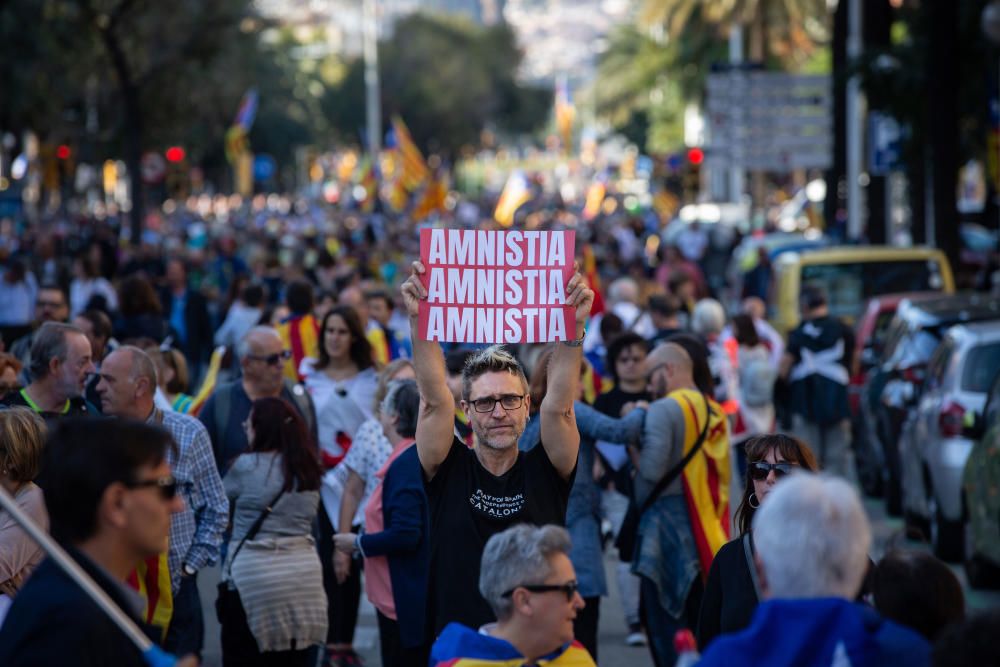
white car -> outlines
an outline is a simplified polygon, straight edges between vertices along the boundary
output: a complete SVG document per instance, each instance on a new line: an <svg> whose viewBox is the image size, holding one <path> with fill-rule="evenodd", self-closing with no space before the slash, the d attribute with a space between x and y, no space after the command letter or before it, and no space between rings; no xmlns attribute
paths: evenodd
<svg viewBox="0 0 1000 667"><path fill-rule="evenodd" d="M964 539L962 485L965 464L974 443L969 434L975 415L982 413L992 381L1000 368L1000 319L983 322L957 325L950 328L929 360L925 384L917 406L904 428L899 441L902 475L903 509L908 528L923 532L940 558L951 561L961 560L964 552Z"/></svg>

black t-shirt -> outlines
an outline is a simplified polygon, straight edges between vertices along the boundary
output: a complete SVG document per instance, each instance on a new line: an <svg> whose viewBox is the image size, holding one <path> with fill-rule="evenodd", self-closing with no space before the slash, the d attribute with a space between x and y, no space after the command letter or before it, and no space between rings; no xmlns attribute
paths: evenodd
<svg viewBox="0 0 1000 667"><path fill-rule="evenodd" d="M28 401L23 389L19 391L9 393L0 400L0 406L9 407L17 406L30 408L47 421L55 419L70 417L100 416L100 412L82 396L75 397L68 399L65 410L57 412L39 411L38 406Z"/></svg>
<svg viewBox="0 0 1000 667"><path fill-rule="evenodd" d="M494 476L481 465L474 451L455 438L449 453L432 480L426 483L431 515L431 557L429 589L435 636L450 622L459 622L475 629L496 619L492 611L479 592L480 563L485 544L491 536L519 523L564 525L568 499L575 472L566 480L561 478L541 445L528 452L520 452L514 466L500 477Z"/></svg>
<svg viewBox="0 0 1000 667"><path fill-rule="evenodd" d="M617 387L615 387L609 391L598 396L594 403L594 408L598 411L604 414L617 419L621 417L621 410L624 405L631 402L652 400L650 393L645 391L639 392L626 392Z"/></svg>

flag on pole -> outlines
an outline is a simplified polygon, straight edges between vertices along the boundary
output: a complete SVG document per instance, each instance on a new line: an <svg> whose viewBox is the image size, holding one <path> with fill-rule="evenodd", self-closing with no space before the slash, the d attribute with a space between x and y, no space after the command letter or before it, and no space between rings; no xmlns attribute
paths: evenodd
<svg viewBox="0 0 1000 667"><path fill-rule="evenodd" d="M596 258L591 244L587 243L583 247L582 251L583 255L583 272L589 286L593 290L595 295L591 311L592 316L605 312L605 306L603 299L601 285L601 281L596 264Z"/></svg>
<svg viewBox="0 0 1000 667"><path fill-rule="evenodd" d="M555 102L555 112L557 129L561 138L564 150L567 154L571 152L573 147L572 136L573 126L576 113L566 75L561 75L556 79Z"/></svg>
<svg viewBox="0 0 1000 667"><path fill-rule="evenodd" d="M421 221L436 212L444 210L449 184L448 174L440 168L432 177L411 215L414 221Z"/></svg>
<svg viewBox="0 0 1000 667"><path fill-rule="evenodd" d="M236 165L244 154L249 152L248 134L254 122L259 102L257 90L251 87L244 95L233 122L225 134L225 154L230 164Z"/></svg>
<svg viewBox="0 0 1000 667"><path fill-rule="evenodd" d="M361 210L366 213L371 213L374 209L377 196L377 181L375 173L375 167L370 157L366 156L362 161L359 166L357 174L357 182L364 190L366 194L361 206Z"/></svg>
<svg viewBox="0 0 1000 667"><path fill-rule="evenodd" d="M513 172L508 179L498 200L494 214L494 219L503 226L507 227L512 226L517 209L532 198L528 182L523 172L518 170Z"/></svg>
<svg viewBox="0 0 1000 667"><path fill-rule="evenodd" d="M400 171L400 178L404 187L412 193L430 178L430 171L424 160L423 155L413 140L407 127L399 115L393 117L391 123L395 146L398 152Z"/></svg>

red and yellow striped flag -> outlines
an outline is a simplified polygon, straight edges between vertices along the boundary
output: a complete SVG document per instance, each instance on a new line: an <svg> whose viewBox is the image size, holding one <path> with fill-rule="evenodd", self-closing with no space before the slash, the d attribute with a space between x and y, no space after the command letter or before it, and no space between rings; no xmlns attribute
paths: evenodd
<svg viewBox="0 0 1000 667"><path fill-rule="evenodd" d="M444 210L446 205L446 199L448 191L448 179L447 174L442 171L438 171L433 177L425 189L423 195L414 209L411 216L414 221L420 221L426 218L435 212Z"/></svg>
<svg viewBox="0 0 1000 667"><path fill-rule="evenodd" d="M171 579L167 562L167 552L141 562L129 576L127 580L127 585L139 593L145 604L145 609L143 613L143 621L160 629L164 638L172 617L173 605Z"/></svg>
<svg viewBox="0 0 1000 667"><path fill-rule="evenodd" d="M605 312L605 305L603 301L601 281L596 264L596 258L591 245L588 243L583 246L583 272L589 286L593 290L595 295L591 311L592 316Z"/></svg>
<svg viewBox="0 0 1000 667"><path fill-rule="evenodd" d="M284 344L284 348L291 351L291 358L285 363L284 372L285 377L293 382L303 381L298 372L302 359L306 357L319 358L319 325L312 314L305 315L289 317L278 326L278 332Z"/></svg>
<svg viewBox="0 0 1000 667"><path fill-rule="evenodd" d="M393 117L391 121L397 149L401 161L400 178L404 187L411 192L414 191L430 178L430 171L420 150L414 142L410 133L402 118L397 115Z"/></svg>

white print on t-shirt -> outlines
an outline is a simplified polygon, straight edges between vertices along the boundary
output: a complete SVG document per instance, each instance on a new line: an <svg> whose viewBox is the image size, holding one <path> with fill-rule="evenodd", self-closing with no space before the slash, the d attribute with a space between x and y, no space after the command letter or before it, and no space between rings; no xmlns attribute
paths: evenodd
<svg viewBox="0 0 1000 667"><path fill-rule="evenodd" d="M518 494L514 496L494 496L484 493L481 489L477 489L470 499L472 506L479 511L490 516L502 518L512 516L520 512L524 505L524 498L523 494Z"/></svg>

